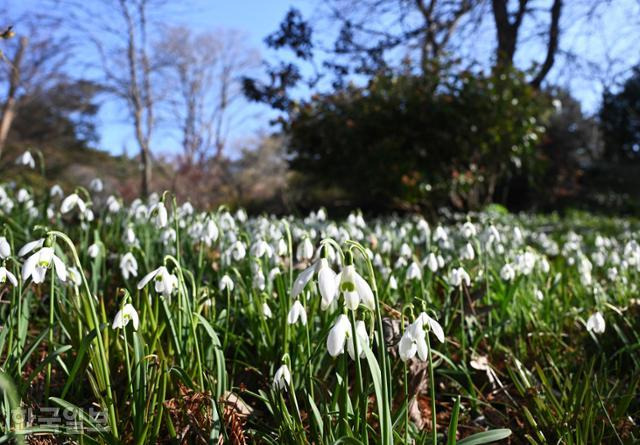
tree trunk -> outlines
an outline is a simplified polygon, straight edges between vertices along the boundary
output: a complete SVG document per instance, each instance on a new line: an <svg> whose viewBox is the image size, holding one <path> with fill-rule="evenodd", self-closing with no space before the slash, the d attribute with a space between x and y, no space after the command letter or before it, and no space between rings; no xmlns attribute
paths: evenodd
<svg viewBox="0 0 640 445"><path fill-rule="evenodd" d="M518 5L518 9L515 14L513 21L510 19L507 5L509 0L492 0L492 7L497 36L496 67L508 67L512 65L517 45L518 33L524 17L528 0L519 0Z"/></svg>
<svg viewBox="0 0 640 445"><path fill-rule="evenodd" d="M544 61L540 69L534 78L530 83L534 88L539 89L542 82L551 69L555 61L555 55L558 49L560 30L559 24L563 1L561 0L554 0L551 10L551 19L549 29L549 40L547 46L547 53Z"/></svg>
<svg viewBox="0 0 640 445"><path fill-rule="evenodd" d="M16 95L20 80L20 68L25 50L28 43L27 37L21 37L14 57L11 63L11 72L8 91L6 100L2 107L2 115L0 119L0 158L5 147L9 132L15 116Z"/></svg>

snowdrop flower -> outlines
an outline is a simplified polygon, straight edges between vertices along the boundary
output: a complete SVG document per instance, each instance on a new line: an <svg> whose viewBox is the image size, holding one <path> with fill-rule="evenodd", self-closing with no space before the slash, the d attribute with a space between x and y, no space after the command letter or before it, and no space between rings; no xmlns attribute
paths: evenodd
<svg viewBox="0 0 640 445"><path fill-rule="evenodd" d="M615 281L618 276L618 271L616 267L611 267L607 269L607 276L610 281Z"/></svg>
<svg viewBox="0 0 640 445"><path fill-rule="evenodd" d="M55 197L62 198L64 195L64 193L62 189L58 184L55 184L51 187L50 192L50 197Z"/></svg>
<svg viewBox="0 0 640 445"><path fill-rule="evenodd" d="M11 247L9 243L6 238L4 236L0 237L0 258L5 259L11 256Z"/></svg>
<svg viewBox="0 0 640 445"><path fill-rule="evenodd" d="M131 304L127 303L121 310L119 310L114 318L112 325L112 329L124 329L131 320L134 330L138 331L139 322L139 318L137 312Z"/></svg>
<svg viewBox="0 0 640 445"><path fill-rule="evenodd" d="M238 221L242 223L245 223L247 219L247 214L245 210L241 208L237 210L235 216Z"/></svg>
<svg viewBox="0 0 640 445"><path fill-rule="evenodd" d="M437 226L433 234L433 241L436 242L443 241L447 241L448 237L445 231L442 226Z"/></svg>
<svg viewBox="0 0 640 445"><path fill-rule="evenodd" d="M66 281L67 275L67 269L63 262L56 256L52 247L42 247L28 258L23 265L22 270L22 276L23 282L26 282L30 276L33 282L37 284L44 282L46 272L51 266L53 263L56 274L61 281Z"/></svg>
<svg viewBox="0 0 640 445"><path fill-rule="evenodd" d="M288 390L291 380L291 375L288 366L284 364L278 368L274 375L273 384L274 389L283 390Z"/></svg>
<svg viewBox="0 0 640 445"><path fill-rule="evenodd" d="M286 241L282 238L280 238L277 243L276 250L278 256L286 256L288 252L288 247Z"/></svg>
<svg viewBox="0 0 640 445"><path fill-rule="evenodd" d="M15 287L18 285L17 279L16 278L14 274L13 274L3 266L1 267L0 268L0 284L5 284L7 280L8 279L11 284Z"/></svg>
<svg viewBox="0 0 640 445"><path fill-rule="evenodd" d="M30 151L27 150L20 156L16 159L16 164L30 167L31 169L35 168L35 161L33 157L30 152Z"/></svg>
<svg viewBox="0 0 640 445"><path fill-rule="evenodd" d="M438 270L439 266L439 263L435 253L432 252L428 255L427 260L427 266L432 273L434 273Z"/></svg>
<svg viewBox="0 0 640 445"><path fill-rule="evenodd" d="M461 259L466 260L473 260L475 257L475 252L471 244L467 242L460 252L460 255Z"/></svg>
<svg viewBox="0 0 640 445"><path fill-rule="evenodd" d="M93 191L98 193L102 192L104 187L103 184L102 180L99 178L95 178L90 181L89 188Z"/></svg>
<svg viewBox="0 0 640 445"><path fill-rule="evenodd" d="M420 266L416 262L412 262L408 269L407 268L406 279L409 280L421 280L422 278L422 270Z"/></svg>
<svg viewBox="0 0 640 445"><path fill-rule="evenodd" d="M217 241L219 235L219 231L217 225L213 219L209 218L205 224L204 233L203 237L206 244L210 245Z"/></svg>
<svg viewBox="0 0 640 445"><path fill-rule="evenodd" d="M276 278L277 276L281 274L280 268L276 266L269 271L268 276L268 280L269 282L273 282Z"/></svg>
<svg viewBox="0 0 640 445"><path fill-rule="evenodd" d="M432 331L438 340L443 343L445 339L443 330L440 324L435 320L423 312L422 312L412 324L407 328L400 341L398 347L399 353L401 360L406 361L414 357L417 353L420 360L425 361L427 360L428 347L426 341L427 330L425 332L425 327Z"/></svg>
<svg viewBox="0 0 640 445"><path fill-rule="evenodd" d="M307 321L307 315L305 310L299 300L296 300L291 307L287 316L287 320L288 324L295 324L299 319L302 325L306 325Z"/></svg>
<svg viewBox="0 0 640 445"><path fill-rule="evenodd" d="M246 255L246 248L244 244L240 241L236 241L231 247L231 254L234 260L237 261L241 261Z"/></svg>
<svg viewBox="0 0 640 445"><path fill-rule="evenodd" d="M476 229L474 225L474 224L469 221L468 221L463 224L462 229L462 233L464 237L464 238L469 239L475 236L476 236Z"/></svg>
<svg viewBox="0 0 640 445"><path fill-rule="evenodd" d="M233 291L234 287L234 283L231 278L227 275L225 274L220 280L219 285L219 289L221 292L225 291L225 290L229 292Z"/></svg>
<svg viewBox="0 0 640 445"><path fill-rule="evenodd" d="M72 208L78 207L79 213L83 213L87 210L85 202L75 193L73 193L66 197L62 202L60 210L63 215L74 209Z"/></svg>
<svg viewBox="0 0 640 445"><path fill-rule="evenodd" d="M107 208L110 213L117 213L119 212L121 208L121 204L115 196L111 195L107 198L106 204Z"/></svg>
<svg viewBox="0 0 640 445"><path fill-rule="evenodd" d="M152 206L149 210L148 214L148 218L153 221L157 228L161 228L165 227L168 223L168 214L165 206L163 202L158 202Z"/></svg>
<svg viewBox="0 0 640 445"><path fill-rule="evenodd" d="M16 196L17 201L20 203L28 203L31 197L29 193L26 189L22 188L18 191L18 192Z"/></svg>
<svg viewBox="0 0 640 445"><path fill-rule="evenodd" d="M89 246L87 251L89 256L94 259L97 258L100 253L101 249L99 244L97 243L93 243L93 244Z"/></svg>
<svg viewBox="0 0 640 445"><path fill-rule="evenodd" d="M400 250L400 255L407 258L411 258L412 254L412 251L408 244L406 242L402 244Z"/></svg>
<svg viewBox="0 0 640 445"><path fill-rule="evenodd" d="M352 310L356 310L361 301L369 310L375 310L375 302L372 290L367 282L357 273L353 264L352 264L348 253L347 258L347 264L336 279L339 280L339 288L343 293L345 301L345 305Z"/></svg>
<svg viewBox="0 0 640 445"><path fill-rule="evenodd" d="M358 354L359 358L364 358L366 355L366 348L370 348L369 341L369 337L366 328L365 324L361 319L356 322L356 331ZM355 345L353 340L351 331L349 331L347 345L347 350L349 355L352 360L355 360Z"/></svg>
<svg viewBox="0 0 640 445"><path fill-rule="evenodd" d="M175 275L169 273L165 266L160 266L160 267L150 272L138 283L137 287L139 290L144 288L153 278L155 283L155 291L166 297L170 296L176 287L177 289L178 281Z"/></svg>
<svg viewBox="0 0 640 445"><path fill-rule="evenodd" d="M124 238L124 242L129 246L137 245L137 238L132 226L130 224L125 231Z"/></svg>
<svg viewBox="0 0 640 445"><path fill-rule="evenodd" d="M318 287L321 297L321 306L323 310L329 307L337 295L338 289L337 274L330 268L327 258L320 258L320 259L300 273L294 282L292 289L292 298L297 298L311 280L316 273L318 281Z"/></svg>
<svg viewBox="0 0 640 445"><path fill-rule="evenodd" d="M396 279L392 274L389 279L389 289L393 290L397 290L398 288L398 284Z"/></svg>
<svg viewBox="0 0 640 445"><path fill-rule="evenodd" d="M127 280L131 277L137 277L138 273L138 266L137 261L132 253L129 252L122 256L120 263L120 268L124 279Z"/></svg>
<svg viewBox="0 0 640 445"><path fill-rule="evenodd" d="M540 271L545 274L547 274L550 270L550 265L546 257L543 256L540 260L538 264L539 264Z"/></svg>
<svg viewBox="0 0 640 445"><path fill-rule="evenodd" d="M515 278L515 270L511 264L507 263L501 268L500 272L500 276L502 280L510 282L511 281Z"/></svg>
<svg viewBox="0 0 640 445"><path fill-rule="evenodd" d="M74 286L79 287L82 283L82 281L80 273L74 266L70 266L72 267L67 268L68 276L71 282Z"/></svg>
<svg viewBox="0 0 640 445"><path fill-rule="evenodd" d="M542 291L538 289L536 289L534 294L537 299L537 300L542 301L544 300L544 295Z"/></svg>
<svg viewBox="0 0 640 445"><path fill-rule="evenodd" d="M266 255L270 258L272 250L268 243L261 239L259 239L251 246L250 251L251 255L256 258L260 258Z"/></svg>
<svg viewBox="0 0 640 445"><path fill-rule="evenodd" d="M464 282L464 284L469 287L471 282L470 277L466 271L461 267L457 268L454 268L450 271L449 276L449 284L454 287L461 286Z"/></svg>
<svg viewBox="0 0 640 445"><path fill-rule="evenodd" d="M344 347L348 336L351 331L351 325L348 318L345 314L341 314L327 336L327 349L330 356L336 357L344 352Z"/></svg>
<svg viewBox="0 0 640 445"><path fill-rule="evenodd" d="M592 277L591 273L592 269L592 265L590 261L583 255L582 255L578 264L578 270L580 274L581 281L584 286L589 286L592 282Z"/></svg>
<svg viewBox="0 0 640 445"><path fill-rule="evenodd" d="M259 268L255 273L253 277L252 284L254 288L260 290L264 290L266 283L266 279L263 272Z"/></svg>
<svg viewBox="0 0 640 445"><path fill-rule="evenodd" d="M313 257L313 249L314 251L313 245L309 237L305 237L301 243L298 246L296 250L296 257L298 262L301 262L309 260Z"/></svg>
<svg viewBox="0 0 640 445"><path fill-rule="evenodd" d="M605 332L606 325L605 320L601 312L598 311L591 315L587 321L586 327L588 332L593 332L596 334L601 334Z"/></svg>
<svg viewBox="0 0 640 445"><path fill-rule="evenodd" d="M263 302L262 307L262 313L265 318L272 318L272 312L269 306L266 302Z"/></svg>

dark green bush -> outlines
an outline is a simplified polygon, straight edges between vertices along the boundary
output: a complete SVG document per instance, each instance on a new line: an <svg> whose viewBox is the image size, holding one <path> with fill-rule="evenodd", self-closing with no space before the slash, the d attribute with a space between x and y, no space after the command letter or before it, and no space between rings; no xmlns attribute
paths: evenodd
<svg viewBox="0 0 640 445"><path fill-rule="evenodd" d="M413 210L435 209L441 205L452 204L459 209L476 209L490 202L505 202L512 177L525 178L528 185L534 185L542 176L545 164L538 152L538 142L544 130L543 124L550 109L548 98L528 85L520 72L511 71L486 75L479 75L467 72L452 78L433 78L411 75L377 76L365 87L349 86L331 94L317 95L297 107L284 129L289 137L290 166L296 173L296 187L301 205L356 206L373 211L396 209Z"/></svg>

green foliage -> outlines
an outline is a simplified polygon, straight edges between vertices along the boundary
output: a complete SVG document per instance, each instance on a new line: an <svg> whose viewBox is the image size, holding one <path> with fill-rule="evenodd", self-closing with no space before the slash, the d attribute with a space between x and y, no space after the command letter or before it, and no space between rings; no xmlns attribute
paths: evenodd
<svg viewBox="0 0 640 445"><path fill-rule="evenodd" d="M640 67L636 67L629 78L618 93L605 92L600 116L605 144L605 155L606 159L618 162L636 161L640 160Z"/></svg>
<svg viewBox="0 0 640 445"><path fill-rule="evenodd" d="M433 78L409 75L377 76L365 87L349 86L332 94L316 96L298 107L285 128L290 140L290 167L300 175L299 182L313 196L314 190L335 187L339 193L330 196L331 202L319 195L320 204L333 206L341 198L346 204L374 210L432 208L451 203L460 208L475 209L494 200L502 201L514 172L525 172L529 182L536 183L544 169L536 149L548 108L548 100L525 82L522 73L511 71L488 76L466 73L454 78Z"/></svg>

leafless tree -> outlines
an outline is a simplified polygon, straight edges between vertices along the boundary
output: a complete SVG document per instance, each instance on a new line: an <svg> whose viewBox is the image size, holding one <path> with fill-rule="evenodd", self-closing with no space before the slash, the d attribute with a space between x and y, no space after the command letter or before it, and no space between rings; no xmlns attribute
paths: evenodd
<svg viewBox="0 0 640 445"><path fill-rule="evenodd" d="M498 66L511 66L516 52L523 23L526 16L534 14L536 10L530 0L518 0L516 11L508 11L509 0L492 0L492 8L496 31L497 42L496 49L496 61ZM559 45L560 31L560 21L563 5L563 0L554 0L549 10L548 30L542 32L547 38L545 57L530 82L534 87L538 88L553 66ZM540 32L536 28L534 32Z"/></svg>
<svg viewBox="0 0 640 445"><path fill-rule="evenodd" d="M333 50L339 54L357 56L365 54L380 63L386 54L392 54L398 50L414 54L419 67L425 72L431 69L435 63L442 62L446 54L454 52L451 47L453 35L460 26L472 25L478 21L473 19L473 13L485 0L366 0L355 2L343 0L331 0L321 7L322 11L318 17L328 16L330 22L336 22L341 24L340 36Z"/></svg>
<svg viewBox="0 0 640 445"><path fill-rule="evenodd" d="M172 27L162 33L163 37L156 45L156 54L158 65L162 67L164 89L171 92L169 103L172 115L177 118L183 146L183 162L188 167L194 164L203 164L211 158L219 161L226 146L229 132L237 122L237 114L239 102L243 101L240 79L259 65L259 58L257 51L248 47L245 36L240 32L232 30L219 30L211 32L195 33L184 27Z"/></svg>
<svg viewBox="0 0 640 445"><path fill-rule="evenodd" d="M109 93L126 105L132 124L141 162L141 194L146 197L150 192L152 177L152 138L156 125L156 111L159 92L155 89L157 69L152 63L150 55L150 36L159 29L158 19L168 2L164 0L106 0L102 2L84 2L77 0L60 0L61 10L67 17L67 21L74 23L75 32L78 39L91 42L92 53L98 56L89 59L89 69L99 69L102 73L100 81L105 91Z"/></svg>
<svg viewBox="0 0 640 445"><path fill-rule="evenodd" d="M32 94L38 90L43 90L63 76L63 68L67 59L69 46L67 39L60 31L60 23L50 17L38 14L18 16L13 24L8 24L11 28L6 27L5 37L12 37L3 39L0 66L0 91L5 91L0 100L0 157L5 147L16 113L16 107L20 97L26 94Z"/></svg>

